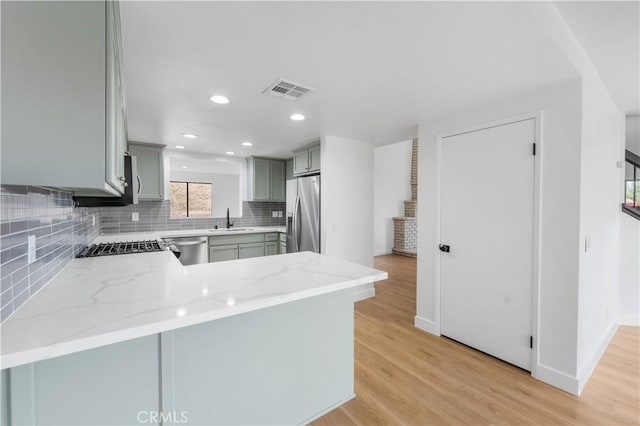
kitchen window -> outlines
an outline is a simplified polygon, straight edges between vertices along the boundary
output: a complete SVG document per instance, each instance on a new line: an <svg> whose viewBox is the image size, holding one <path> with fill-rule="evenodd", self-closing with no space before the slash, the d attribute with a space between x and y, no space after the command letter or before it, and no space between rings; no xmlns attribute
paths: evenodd
<svg viewBox="0 0 640 426"><path fill-rule="evenodd" d="M170 181L170 210L171 218L212 217L212 183L190 182Z"/></svg>

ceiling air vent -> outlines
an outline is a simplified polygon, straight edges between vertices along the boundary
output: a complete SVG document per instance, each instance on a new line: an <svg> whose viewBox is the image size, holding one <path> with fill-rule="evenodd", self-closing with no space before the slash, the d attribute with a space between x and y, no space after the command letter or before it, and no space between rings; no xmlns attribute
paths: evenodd
<svg viewBox="0 0 640 426"><path fill-rule="evenodd" d="M263 91L263 93L276 97L282 98L290 100L296 100L309 93L314 89L291 82L283 79L279 79L273 83Z"/></svg>

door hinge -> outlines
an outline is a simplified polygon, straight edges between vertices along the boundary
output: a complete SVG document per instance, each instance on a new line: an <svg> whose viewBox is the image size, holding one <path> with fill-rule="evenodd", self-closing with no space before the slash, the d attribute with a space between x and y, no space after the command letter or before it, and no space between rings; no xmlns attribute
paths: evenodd
<svg viewBox="0 0 640 426"><path fill-rule="evenodd" d="M533 152L532 152L535 157L536 153L536 144L534 141L533 146Z"/></svg>
<svg viewBox="0 0 640 426"><path fill-rule="evenodd" d="M533 346L533 336L530 336L530 347L532 350Z"/></svg>

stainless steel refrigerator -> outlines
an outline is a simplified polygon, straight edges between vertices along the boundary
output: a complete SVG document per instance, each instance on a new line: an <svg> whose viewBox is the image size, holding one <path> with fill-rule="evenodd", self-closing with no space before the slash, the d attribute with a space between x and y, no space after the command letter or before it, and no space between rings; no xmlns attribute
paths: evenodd
<svg viewBox="0 0 640 426"><path fill-rule="evenodd" d="M287 253L310 251L320 253L320 175L315 175L288 180L286 191L287 203L286 207L287 215Z"/></svg>

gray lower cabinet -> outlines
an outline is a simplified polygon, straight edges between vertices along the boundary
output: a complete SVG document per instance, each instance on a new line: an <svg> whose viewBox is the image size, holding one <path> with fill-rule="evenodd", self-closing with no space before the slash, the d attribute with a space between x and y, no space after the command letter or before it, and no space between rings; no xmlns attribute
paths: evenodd
<svg viewBox="0 0 640 426"><path fill-rule="evenodd" d="M287 237L286 233L281 232L280 234L279 232L279 254L284 254L287 252L286 249L286 245Z"/></svg>
<svg viewBox="0 0 640 426"><path fill-rule="evenodd" d="M137 171L140 181L140 187L139 200L163 201L164 197L164 167L163 152L165 145L158 145L129 142L129 153L137 158Z"/></svg>
<svg viewBox="0 0 640 426"><path fill-rule="evenodd" d="M213 236L209 237L209 262L215 262L273 255L282 253L281 248L283 241L282 233L274 232L261 233L236 235L229 235ZM286 234L284 240L286 243Z"/></svg>
<svg viewBox="0 0 640 426"><path fill-rule="evenodd" d="M308 424L318 415L331 410L354 396L353 341L353 291L344 290L185 327L37 362L2 371L2 425L159 425Z"/></svg>
<svg viewBox="0 0 640 426"><path fill-rule="evenodd" d="M244 244L239 244L238 246L239 254L239 258L242 259L257 257L261 257L265 255L265 243L246 243Z"/></svg>
<svg viewBox="0 0 640 426"><path fill-rule="evenodd" d="M239 258L238 245L232 244L234 245L229 245L211 246L209 250L209 262L218 262L222 261L235 260Z"/></svg>
<svg viewBox="0 0 640 426"><path fill-rule="evenodd" d="M160 423L149 418L149 414L160 412L160 368L158 352L160 335L152 335L128 341L21 366L9 369L9 382L2 387L9 387L7 402L8 407L7 424L14 425L104 425L156 424Z"/></svg>
<svg viewBox="0 0 640 426"><path fill-rule="evenodd" d="M278 241L275 241L271 242L265 242L264 246L265 248L265 256L275 255L279 254L279 247L280 243Z"/></svg>

